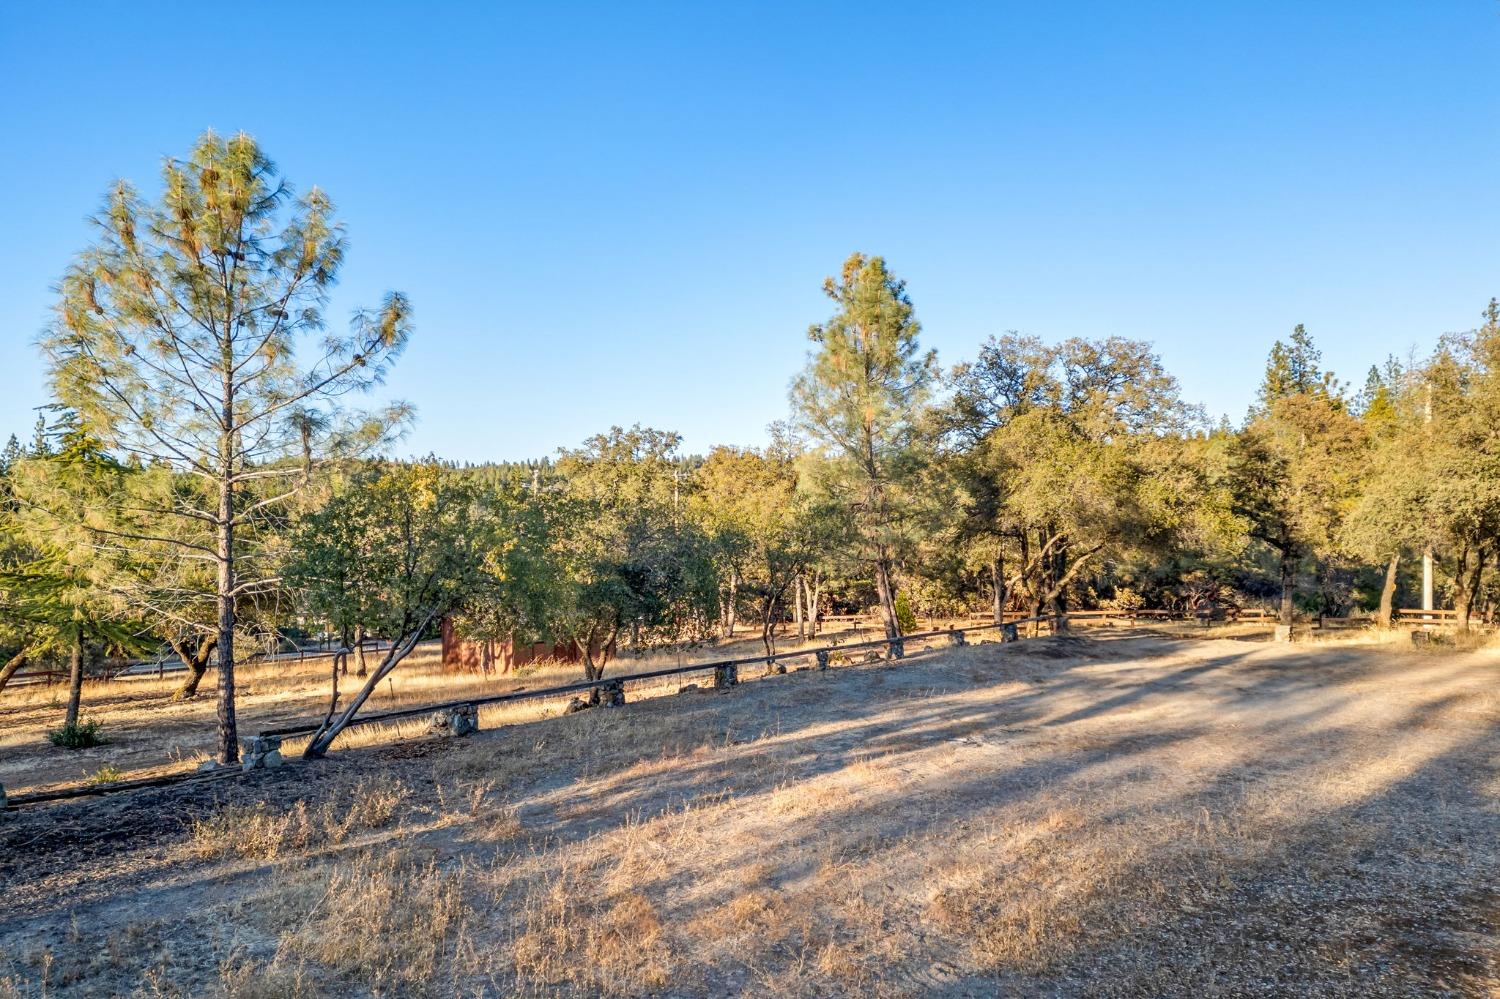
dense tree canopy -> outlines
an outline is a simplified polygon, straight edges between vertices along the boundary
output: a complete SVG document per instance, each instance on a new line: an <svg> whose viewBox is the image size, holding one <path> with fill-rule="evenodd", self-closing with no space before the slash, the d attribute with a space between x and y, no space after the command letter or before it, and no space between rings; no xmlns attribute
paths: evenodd
<svg viewBox="0 0 1500 999"><path fill-rule="evenodd" d="M326 334L321 310L344 253L343 236L321 191L295 198L252 139L204 136L187 160L168 162L157 203L121 184L97 219L100 236L66 271L55 322L42 341L59 407L26 448L12 435L0 458L0 688L26 667L66 669L73 689L63 722L78 723L81 680L101 656L173 652L187 666L183 697L218 663L222 760L235 759L234 648L335 636L342 656L373 636L386 651L346 703L336 667L326 724L308 751L321 754L376 687L445 616L464 637L572 645L592 682L617 654L729 638L748 620L768 657L792 626L804 638L826 611L875 611L892 639L922 614L1062 619L1072 607L1160 608L1212 616L1260 602L1289 627L1302 615L1370 611L1390 625L1418 552L1434 553L1441 595L1462 623L1495 616L1500 535L1500 306L1491 301L1475 331L1440 338L1429 356L1375 364L1356 395L1325 368L1313 335L1301 324L1271 346L1257 400L1240 424L1209 425L1148 343L1112 336L1051 341L1014 332L991 337L945 374L922 344L915 303L881 257L854 253L824 286L834 310L807 332L813 348L790 388L790 420L772 427L770 446L684 455L676 432L616 426L550 458L477 466L373 458L407 419L406 409L354 414L340 400L377 382L409 336L409 306L396 294L341 335ZM307 334L323 338L309 360Z"/></svg>

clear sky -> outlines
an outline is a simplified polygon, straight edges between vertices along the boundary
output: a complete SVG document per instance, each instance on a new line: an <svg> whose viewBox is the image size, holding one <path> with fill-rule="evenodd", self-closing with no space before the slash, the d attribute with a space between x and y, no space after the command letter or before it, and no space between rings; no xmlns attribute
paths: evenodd
<svg viewBox="0 0 1500 999"><path fill-rule="evenodd" d="M643 423L684 433L689 448L760 443L806 353L805 327L829 312L819 284L853 250L882 254L908 283L929 343L947 365L972 355L984 336L1013 329L1044 337L1124 335L1153 341L1190 398L1238 419L1251 399L1269 343L1303 321L1342 377L1361 382L1368 364L1477 322L1482 305L1500 290L1500 10L1495 0L1204 3L754 4L278 4L0 3L0 431L26 436L45 395L34 339L48 318L53 283L89 235L84 219L116 176L153 189L162 156L184 154L203 128L253 133L296 185L330 191L350 229L351 253L329 314L338 320L392 288L411 296L418 330L388 389L418 406L419 422L404 450L467 460L542 456L613 424Z"/></svg>

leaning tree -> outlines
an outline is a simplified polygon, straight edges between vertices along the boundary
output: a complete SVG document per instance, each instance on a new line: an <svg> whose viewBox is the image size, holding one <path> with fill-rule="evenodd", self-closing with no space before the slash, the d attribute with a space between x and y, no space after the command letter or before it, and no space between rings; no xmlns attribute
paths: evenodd
<svg viewBox="0 0 1500 999"><path fill-rule="evenodd" d="M346 704L340 702L338 665L334 664L328 713L306 748L305 758L321 757L381 683L443 616L503 588L510 510L503 496L488 494L457 473L431 460L415 463L374 464L358 473L320 509L299 519L286 572L288 586L300 596L305 611L343 630L360 624L392 642L377 665Z"/></svg>
<svg viewBox="0 0 1500 999"><path fill-rule="evenodd" d="M327 196L317 188L297 196L251 136L206 133L185 160L166 160L160 196L149 201L125 181L115 185L93 221L99 235L64 273L54 321L41 340L55 394L114 455L180 475L194 487L145 494L130 508L131 518L91 527L102 545L164 549L208 567L215 613L201 627L217 645L219 756L224 763L236 761L234 646L238 604L277 586L274 565L262 547L244 544L262 519L275 516L306 483L312 465L365 450L383 440L408 417L403 406L368 415L342 410L341 397L377 384L409 338L409 306L402 295L389 293L378 310L356 312L347 333L328 332L323 311L346 250L345 236Z"/></svg>

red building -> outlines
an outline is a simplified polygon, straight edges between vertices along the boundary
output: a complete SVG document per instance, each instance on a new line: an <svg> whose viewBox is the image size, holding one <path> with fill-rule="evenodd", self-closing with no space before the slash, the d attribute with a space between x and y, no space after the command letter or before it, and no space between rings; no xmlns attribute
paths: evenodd
<svg viewBox="0 0 1500 999"><path fill-rule="evenodd" d="M542 660L570 663L582 662L582 657L577 642L540 643L518 644L512 639L476 641L461 638L457 635L450 619L444 618L441 628L442 665L445 671L506 674L520 666Z"/></svg>

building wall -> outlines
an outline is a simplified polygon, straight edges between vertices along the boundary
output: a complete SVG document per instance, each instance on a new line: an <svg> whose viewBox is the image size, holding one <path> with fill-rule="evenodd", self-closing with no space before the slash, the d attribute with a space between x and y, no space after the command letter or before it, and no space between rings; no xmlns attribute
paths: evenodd
<svg viewBox="0 0 1500 999"><path fill-rule="evenodd" d="M441 630L442 665L445 671L506 674L520 666L539 660L548 660L572 663L581 662L582 657L575 642L518 644L511 638L500 640L476 641L459 638L450 619L444 618Z"/></svg>

